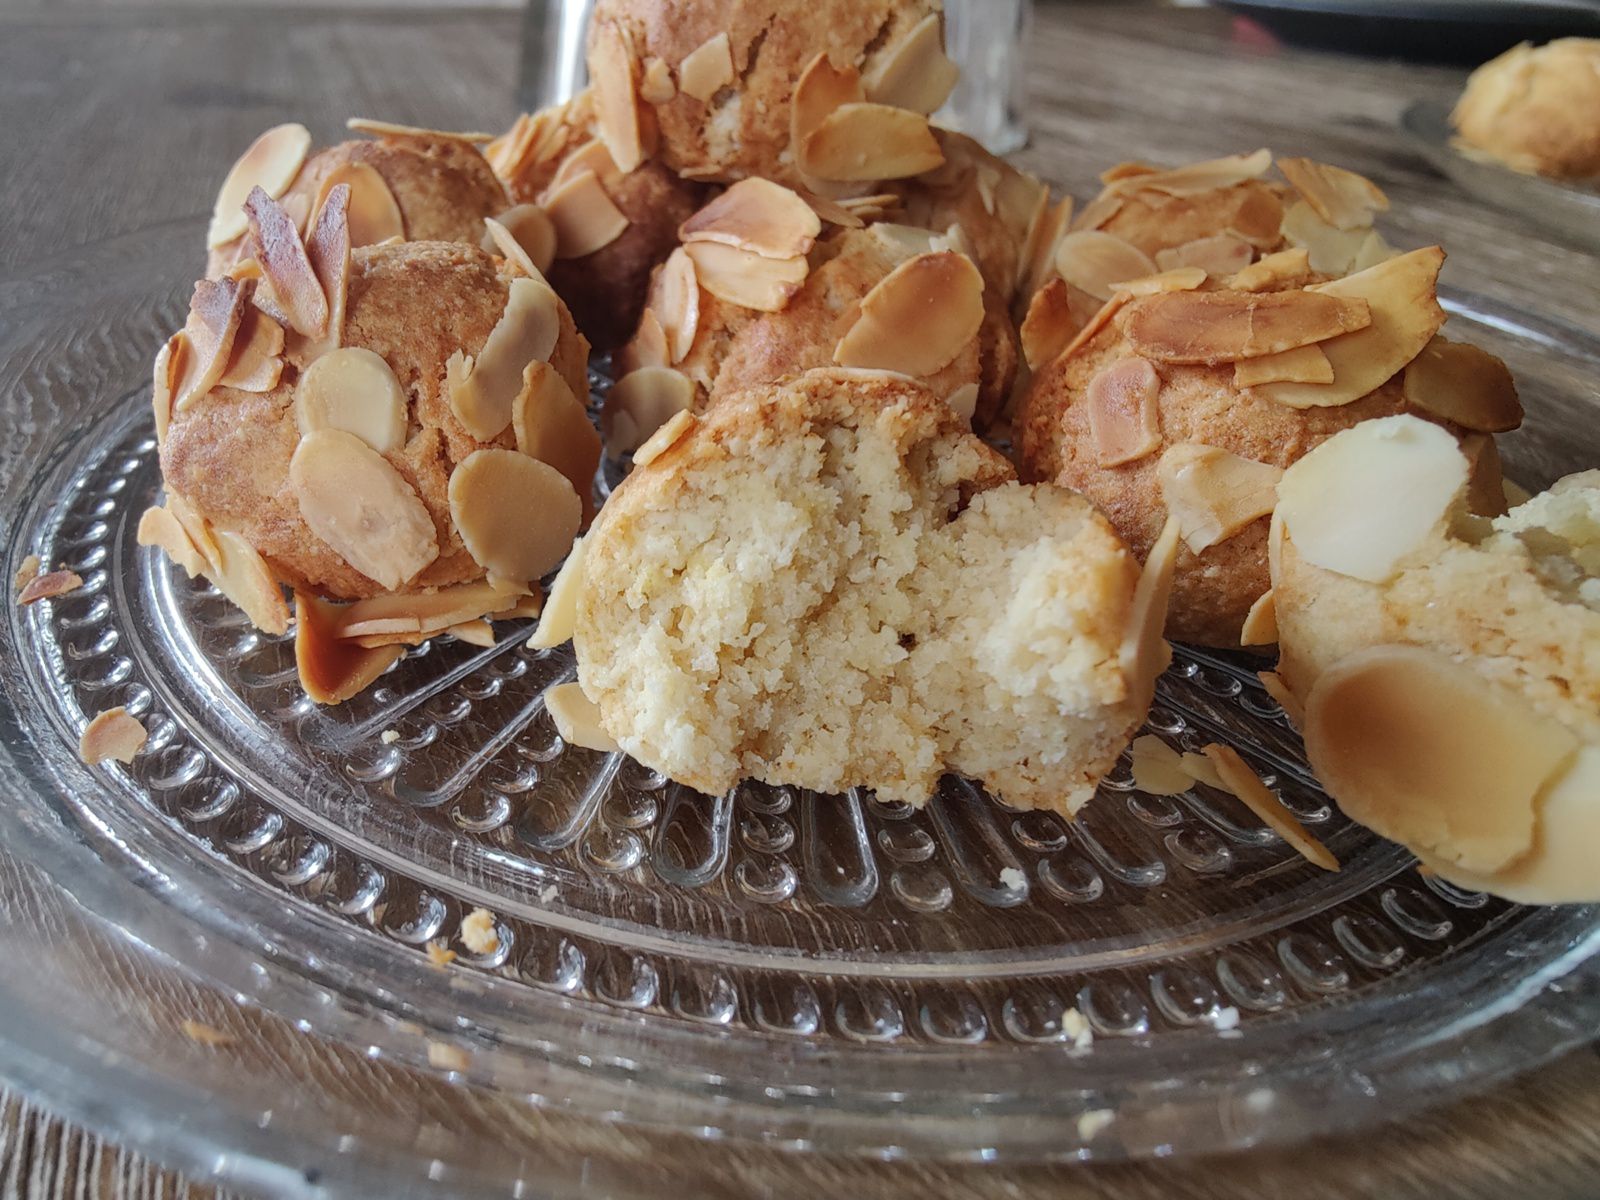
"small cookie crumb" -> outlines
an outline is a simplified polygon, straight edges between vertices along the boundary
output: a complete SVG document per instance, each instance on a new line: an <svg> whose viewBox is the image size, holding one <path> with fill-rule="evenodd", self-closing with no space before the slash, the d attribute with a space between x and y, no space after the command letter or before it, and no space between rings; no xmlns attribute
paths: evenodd
<svg viewBox="0 0 1600 1200"><path fill-rule="evenodd" d="M431 965L441 969L445 968L458 957L455 952L436 940L430 940L426 945L425 949Z"/></svg>
<svg viewBox="0 0 1600 1200"><path fill-rule="evenodd" d="M1074 1048L1083 1051L1092 1045L1094 1038L1093 1031L1085 1017L1074 1007L1069 1007L1062 1014L1062 1025L1064 1032L1072 1039Z"/></svg>
<svg viewBox="0 0 1600 1200"><path fill-rule="evenodd" d="M144 726L123 707L119 706L100 713L89 722L80 738L79 753L81 760L88 765L96 765L110 758L129 765L145 745L148 736Z"/></svg>
<svg viewBox="0 0 1600 1200"><path fill-rule="evenodd" d="M549 903L558 895L558 889L553 883L542 888L539 894L539 899L544 903Z"/></svg>
<svg viewBox="0 0 1600 1200"><path fill-rule="evenodd" d="M237 1039L232 1035L201 1022L185 1019L180 1024L181 1031L193 1041L206 1046L216 1047L233 1044Z"/></svg>
<svg viewBox="0 0 1600 1200"><path fill-rule="evenodd" d="M427 1045L427 1056L430 1065L436 1068L458 1072L465 1072L470 1066L471 1059L469 1054L459 1047L439 1042L429 1041Z"/></svg>
<svg viewBox="0 0 1600 1200"><path fill-rule="evenodd" d="M1081 1140L1090 1141L1110 1125L1115 1120L1115 1113L1108 1109L1095 1109L1087 1111L1080 1115L1077 1121L1077 1131Z"/></svg>
<svg viewBox="0 0 1600 1200"><path fill-rule="evenodd" d="M399 741L401 736L397 730L391 729L385 729L380 734L380 742L385 745L392 745Z"/></svg>
<svg viewBox="0 0 1600 1200"><path fill-rule="evenodd" d="M461 921L459 938L462 944L469 950L476 954L485 955L491 954L499 948L499 940L495 931L495 915L484 908L476 908Z"/></svg>
<svg viewBox="0 0 1600 1200"><path fill-rule="evenodd" d="M22 561L14 578L14 589L20 593L39 573L41 566L41 561L38 555L30 554Z"/></svg>
<svg viewBox="0 0 1600 1200"><path fill-rule="evenodd" d="M1026 877L1023 871L1014 867L1005 867L999 873L999 880L1002 886L1014 890L1022 890L1026 885Z"/></svg>

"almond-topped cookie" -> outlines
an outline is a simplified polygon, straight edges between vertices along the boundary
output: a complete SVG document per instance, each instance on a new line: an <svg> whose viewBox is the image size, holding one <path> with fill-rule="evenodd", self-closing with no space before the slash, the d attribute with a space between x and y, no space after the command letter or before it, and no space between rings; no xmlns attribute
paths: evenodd
<svg viewBox="0 0 1600 1200"><path fill-rule="evenodd" d="M1561 38L1537 47L1524 42L1474 70L1450 118L1458 134L1458 146L1467 152L1500 161L1511 168L1556 179L1591 183L1600 179L1600 38Z"/></svg>

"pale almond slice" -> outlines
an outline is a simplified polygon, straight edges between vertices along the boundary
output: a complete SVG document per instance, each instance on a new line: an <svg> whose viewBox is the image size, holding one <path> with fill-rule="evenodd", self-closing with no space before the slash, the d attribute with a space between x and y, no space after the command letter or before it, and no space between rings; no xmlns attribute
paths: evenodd
<svg viewBox="0 0 1600 1200"><path fill-rule="evenodd" d="M189 314L184 330L184 351L180 356L180 373L175 388L174 411L183 412L218 384L226 370L247 303L249 285L224 278L219 280L201 280L194 285Z"/></svg>
<svg viewBox="0 0 1600 1200"><path fill-rule="evenodd" d="M1296 729L1304 729L1304 708L1280 675L1275 672L1262 671L1256 674L1267 694L1280 706L1286 716Z"/></svg>
<svg viewBox="0 0 1600 1200"><path fill-rule="evenodd" d="M1074 201L1069 195L1055 205L1050 207L1048 189L1044 193L1044 206L1031 224L1021 258L1024 265L1021 297L1030 298L1043 288L1055 272L1055 262L1060 243L1071 223Z"/></svg>
<svg viewBox="0 0 1600 1200"><path fill-rule="evenodd" d="M571 745L604 753L613 753L621 749L601 725L599 708L587 697L577 682L568 682L548 688L544 694L545 705L562 740Z"/></svg>
<svg viewBox="0 0 1600 1200"><path fill-rule="evenodd" d="M1380 834L1448 864L1475 872L1493 872L1513 863L1532 848L1537 830L1537 797L1546 784L1566 767L1578 749L1578 741L1563 725L1541 713L1519 695L1441 653L1416 646L1381 645L1346 656L1320 675L1308 695L1304 730L1308 757L1319 779L1347 816Z"/></svg>
<svg viewBox="0 0 1600 1200"><path fill-rule="evenodd" d="M1104 187L1124 179L1159 174L1162 169L1141 161L1131 160L1116 164L1101 173L1098 178Z"/></svg>
<svg viewBox="0 0 1600 1200"><path fill-rule="evenodd" d="M208 567L214 567L221 562L221 551L210 523L198 513L188 501L179 493L169 490L166 499L166 508L182 527Z"/></svg>
<svg viewBox="0 0 1600 1200"><path fill-rule="evenodd" d="M1115 293L1114 282L1121 280L1139 278L1157 273L1157 265L1141 251L1114 235L1095 230L1070 232L1063 236L1057 247L1055 265L1057 272L1071 285L1102 301L1108 300Z"/></svg>
<svg viewBox="0 0 1600 1200"><path fill-rule="evenodd" d="M1136 788L1150 795L1169 796L1182 794L1190 790L1195 781L1183 767L1180 754L1156 735L1144 734L1134 739L1129 748L1129 755L1132 778Z"/></svg>
<svg viewBox="0 0 1600 1200"><path fill-rule="evenodd" d="M353 117L346 120L346 127L352 131L382 138L387 137L454 140L476 145L494 142L496 135L479 131L449 131L358 117Z"/></svg>
<svg viewBox="0 0 1600 1200"><path fill-rule="evenodd" d="M1183 540L1194 555L1233 536L1273 509L1277 501L1277 486L1285 472L1273 465L1247 459L1220 448L1196 443L1179 443L1168 448L1161 456L1157 472L1162 496L1169 512L1179 519Z"/></svg>
<svg viewBox="0 0 1600 1200"><path fill-rule="evenodd" d="M863 182L907 178L937 168L945 158L925 116L905 109L870 103L849 103L834 110L805 138L801 163L806 173L822 179L843 182Z"/></svg>
<svg viewBox="0 0 1600 1200"><path fill-rule="evenodd" d="M1350 267L1351 273L1360 272L1397 256L1400 252L1387 243L1383 237L1375 231L1370 231L1362 243Z"/></svg>
<svg viewBox="0 0 1600 1200"><path fill-rule="evenodd" d="M549 120L547 110L535 114L519 113L506 133L497 136L482 147L482 153L497 177L503 180L511 180L519 175L539 134L539 123Z"/></svg>
<svg viewBox="0 0 1600 1200"><path fill-rule="evenodd" d="M875 64L864 79L867 98L873 102L906 109L926 115L934 112L945 103L960 77L960 68L945 54L941 15L933 12L922 19L900 40L880 53Z"/></svg>
<svg viewBox="0 0 1600 1200"><path fill-rule="evenodd" d="M457 351L446 363L446 384L453 412L469 434L481 441L494 440L511 422L515 403L522 390L528 363L548 360L557 343L561 331L560 302L544 280L520 277L510 281L505 309L474 361Z"/></svg>
<svg viewBox="0 0 1600 1200"><path fill-rule="evenodd" d="M86 726L79 743L79 757L86 765L96 765L107 760L113 760L130 765L146 744L148 735L145 727L121 705L97 714Z"/></svg>
<svg viewBox="0 0 1600 1200"><path fill-rule="evenodd" d="M492 582L525 585L540 578L566 556L581 525L582 505L570 482L555 467L515 451L494 448L475 451L454 468L448 488L451 517L464 545Z"/></svg>
<svg viewBox="0 0 1600 1200"><path fill-rule="evenodd" d="M295 657L301 687L314 703L326 705L337 705L362 692L395 663L404 651L402 645L367 650L339 635L339 628L343 607L297 590L294 594L295 621Z"/></svg>
<svg viewBox="0 0 1600 1200"><path fill-rule="evenodd" d="M323 428L302 437L290 462L289 479L301 513L309 529L352 567L387 589L394 590L406 584L437 558L439 551L432 515L412 487L388 461L355 435L337 429Z"/></svg>
<svg viewBox="0 0 1600 1200"><path fill-rule="evenodd" d="M216 249L242 236L249 227L242 205L252 190L259 186L270 198L276 199L286 192L304 165L311 143L311 134L302 124L289 123L276 126L262 133L233 165L219 190L207 235L207 249Z"/></svg>
<svg viewBox="0 0 1600 1200"><path fill-rule="evenodd" d="M1268 355L1319 342L1367 327L1373 319L1365 299L1298 290L1272 293L1205 292L1176 292L1142 298L1131 306L1121 325L1126 338L1142 354L1161 362L1212 364Z"/></svg>
<svg viewBox="0 0 1600 1200"><path fill-rule="evenodd" d="M821 219L811 206L794 191L765 179L751 178L738 181L683 223L678 234L684 243L707 241L726 244L767 258L788 259L808 254L821 230Z"/></svg>
<svg viewBox="0 0 1600 1200"><path fill-rule="evenodd" d="M770 312L781 311L804 283L809 271L809 264L803 256L785 260L767 258L716 242L694 242L682 247L694 264L698 285L718 298L741 307Z"/></svg>
<svg viewBox="0 0 1600 1200"><path fill-rule="evenodd" d="M634 453L633 464L636 468L648 466L682 440L699 421L692 411L682 410L668 418Z"/></svg>
<svg viewBox="0 0 1600 1200"><path fill-rule="evenodd" d="M1244 194L1231 216L1225 232L1241 238L1258 250L1265 251L1281 244L1284 202L1277 191L1264 188L1250 190Z"/></svg>
<svg viewBox="0 0 1600 1200"><path fill-rule="evenodd" d="M158 447L164 444L171 418L177 390L184 366L184 356L188 353L186 335L180 331L171 336L163 345L154 362L152 376L152 412Z"/></svg>
<svg viewBox="0 0 1600 1200"><path fill-rule="evenodd" d="M603 140L596 138L588 141L566 156L560 164L546 189L547 194L585 171L593 172L608 190L623 179L623 173L618 169Z"/></svg>
<svg viewBox="0 0 1600 1200"><path fill-rule="evenodd" d="M897 266L861 300L859 316L834 349L833 361L841 366L898 371L913 376L930 376L949 365L979 333L984 317L982 275L966 255L945 251L917 256Z"/></svg>
<svg viewBox="0 0 1600 1200"><path fill-rule="evenodd" d="M1204 753L1185 751L1180 756L1181 765L1194 781L1224 792L1232 793L1232 789L1219 773L1213 760Z"/></svg>
<svg viewBox="0 0 1600 1200"><path fill-rule="evenodd" d="M488 614L488 618L492 621L536 619L541 616L544 604L544 598L536 592L529 595L518 597L514 604Z"/></svg>
<svg viewBox="0 0 1600 1200"><path fill-rule="evenodd" d="M538 624L527 640L528 646L535 649L550 649L571 640L575 631L579 598L582 592L585 551L584 537L574 540L571 550L551 584L548 598L540 615Z"/></svg>
<svg viewBox="0 0 1600 1200"><path fill-rule="evenodd" d="M1311 276L1308 251L1303 246L1271 253L1243 268L1227 281L1226 286L1231 290L1251 292L1263 291L1285 284L1302 284Z"/></svg>
<svg viewBox="0 0 1600 1200"><path fill-rule="evenodd" d="M1405 368L1402 388L1407 404L1471 430L1487 433L1507 432L1521 425L1523 412L1511 373L1501 359L1473 345L1453 342L1436 335Z"/></svg>
<svg viewBox="0 0 1600 1200"><path fill-rule="evenodd" d="M876 193L866 196L841 198L838 202L841 207L865 222L882 220L899 205L900 198L892 193Z"/></svg>
<svg viewBox="0 0 1600 1200"><path fill-rule="evenodd" d="M677 71L678 91L704 103L708 103L716 93L733 83L736 78L729 35L725 30L704 42L680 61Z"/></svg>
<svg viewBox="0 0 1600 1200"><path fill-rule="evenodd" d="M536 204L521 204L503 212L494 221L521 251L527 263L519 263L531 277L542 277L554 260L557 241L556 228L542 207ZM494 229L486 218L486 233L481 245L487 251L500 254L511 261L513 255L502 234ZM526 270L528 264L534 269L530 272Z"/></svg>
<svg viewBox="0 0 1600 1200"><path fill-rule="evenodd" d="M1336 406L1353 402L1384 384L1417 356L1442 326L1446 315L1436 299L1437 277L1445 255L1439 247L1429 247L1394 258L1360 273L1313 288L1320 294L1367 301L1372 323L1366 328L1320 344L1334 368L1334 383L1324 385L1283 383L1260 386L1253 393L1293 407Z"/></svg>
<svg viewBox="0 0 1600 1200"><path fill-rule="evenodd" d="M1019 335L1025 361L1032 372L1037 372L1056 360L1081 327L1072 310L1071 299L1066 282L1057 276L1034 293L1019 330Z"/></svg>
<svg viewBox="0 0 1600 1200"><path fill-rule="evenodd" d="M230 531L211 529L209 533L211 562L206 573L216 587L247 616L255 627L270 635L280 636L288 631L289 612L278 580L256 549L240 535Z"/></svg>
<svg viewBox="0 0 1600 1200"><path fill-rule="evenodd" d="M1240 639L1241 646L1271 645L1278 641L1274 591L1270 588L1252 603L1243 623Z"/></svg>
<svg viewBox="0 0 1600 1200"><path fill-rule="evenodd" d="M1231 276L1249 264L1254 256L1254 248L1250 243L1233 234L1223 233L1193 240L1176 247L1158 251L1155 256L1156 265L1164 272L1184 267L1198 267L1208 274L1219 278Z"/></svg>
<svg viewBox="0 0 1600 1200"><path fill-rule="evenodd" d="M1222 783L1270 828L1297 852L1315 866L1330 872L1341 869L1338 860L1322 843L1308 832L1233 748L1224 744L1213 743L1204 746L1204 752L1214 765Z"/></svg>
<svg viewBox="0 0 1600 1200"><path fill-rule="evenodd" d="M234 340L228 368L217 383L222 386L255 393L270 391L280 383L284 362L282 356L285 344L285 328L253 305L247 305Z"/></svg>
<svg viewBox="0 0 1600 1200"><path fill-rule="evenodd" d="M1331 383L1335 377L1332 364L1321 348L1315 344L1298 347L1274 354L1234 362L1234 382L1236 387L1243 388L1276 382Z"/></svg>
<svg viewBox="0 0 1600 1200"><path fill-rule="evenodd" d="M527 251L501 222L493 218L484 217L485 233L479 244L486 252L500 256L524 276L536 279L544 279L544 274ZM550 233L550 247L554 247L555 239L554 229L546 217L545 221Z"/></svg>
<svg viewBox="0 0 1600 1200"><path fill-rule="evenodd" d="M971 382L954 389L945 399L948 406L958 415L970 424L975 414L977 402L980 392L979 384Z"/></svg>
<svg viewBox="0 0 1600 1200"><path fill-rule="evenodd" d="M620 31L611 23L603 23L592 31L588 60L592 84L596 125L613 161L624 174L633 172L645 159L644 141L637 104L633 56Z"/></svg>
<svg viewBox="0 0 1600 1200"><path fill-rule="evenodd" d="M667 336L655 311L648 307L642 312L639 326L630 342L617 354L616 369L624 374L648 366L671 366L671 356Z"/></svg>
<svg viewBox="0 0 1600 1200"><path fill-rule="evenodd" d="M661 333L665 351L661 365L674 365L686 358L694 344L700 320L700 287L694 260L682 246L675 249L652 280L647 309L655 318ZM646 331L641 321L641 335Z"/></svg>
<svg viewBox="0 0 1600 1200"><path fill-rule="evenodd" d="M208 563L183 526L169 510L163 507L153 506L143 512L136 533L138 545L159 548L174 562L183 568L191 578L206 574Z"/></svg>
<svg viewBox="0 0 1600 1200"><path fill-rule="evenodd" d="M424 638L448 628L502 610L516 595L516 589L481 580L433 590L382 595L355 602L339 609L335 633L341 638L401 634L414 634Z"/></svg>
<svg viewBox="0 0 1600 1200"><path fill-rule="evenodd" d="M1130 174L1120 178L1108 185L1108 190L1124 196L1142 191L1154 191L1177 197L1186 197L1233 186L1264 175L1272 165L1271 151L1262 149L1248 155L1236 155L1199 162L1164 171Z"/></svg>
<svg viewBox="0 0 1600 1200"><path fill-rule="evenodd" d="M13 579L14 591L20 592L39 575L42 564L38 554L28 554L22 561Z"/></svg>
<svg viewBox="0 0 1600 1200"><path fill-rule="evenodd" d="M1088 203L1071 223L1069 229L1073 232L1082 232L1099 230L1119 213L1126 204L1125 197L1113 191L1105 191Z"/></svg>
<svg viewBox="0 0 1600 1200"><path fill-rule="evenodd" d="M253 256L260 265L264 279L270 284L272 300L283 320L303 336L315 339L325 335L329 317L327 296L314 270L298 228L283 208L258 188L247 197L245 205L252 237Z"/></svg>
<svg viewBox="0 0 1600 1200"><path fill-rule="evenodd" d="M495 646L498 642L489 621L480 618L449 627L445 632L457 639L468 644L486 648Z"/></svg>
<svg viewBox="0 0 1600 1200"><path fill-rule="evenodd" d="M392 369L381 356L365 348L342 348L320 355L303 371L295 388L294 405L297 427L303 436L324 428L341 430L357 437L380 454L396 453L404 446L408 429L408 405L406 396Z"/></svg>
<svg viewBox="0 0 1600 1200"><path fill-rule="evenodd" d="M1384 193L1370 179L1349 170L1316 162L1307 158L1279 158L1276 164L1290 184L1323 221L1342 231L1370 228L1375 213L1389 210L1390 204Z"/></svg>
<svg viewBox="0 0 1600 1200"><path fill-rule="evenodd" d="M17 596L17 605L26 606L45 599L52 599L77 590L83 586L83 579L76 572L62 569L36 575L25 584Z"/></svg>
<svg viewBox="0 0 1600 1200"><path fill-rule="evenodd" d="M1104 468L1141 460L1159 447L1162 441L1160 415L1157 402L1161 381L1152 364L1143 358L1133 357L1120 360L1100 370L1090 381L1086 395L1089 426L1098 464Z"/></svg>
<svg viewBox="0 0 1600 1200"><path fill-rule="evenodd" d="M1285 211L1281 226L1281 235L1293 246L1308 250L1310 267L1319 274L1336 276L1343 275L1351 270L1367 239L1369 230L1342 231L1327 223L1304 201L1297 201Z"/></svg>
<svg viewBox="0 0 1600 1200"><path fill-rule="evenodd" d="M818 216L822 220L843 228L862 228L866 223L860 215L840 201L820 195L807 189L800 189L796 192Z"/></svg>
<svg viewBox="0 0 1600 1200"><path fill-rule="evenodd" d="M1104 330L1122 309L1131 299L1130 293L1118 292L1104 304L1058 356L1058 361L1070 358L1089 343Z"/></svg>
<svg viewBox="0 0 1600 1200"><path fill-rule="evenodd" d="M1192 291L1200 287L1208 277L1207 271L1199 266L1184 266L1113 284L1113 290L1126 292L1133 298L1172 292Z"/></svg>
<svg viewBox="0 0 1600 1200"><path fill-rule="evenodd" d="M1180 525L1175 517L1169 516L1146 559L1136 586L1118 658L1120 670L1128 684L1128 701L1138 713L1146 712L1153 698L1157 678L1170 662L1171 648L1162 635L1166 622L1172 583L1176 565Z"/></svg>
<svg viewBox="0 0 1600 1200"><path fill-rule="evenodd" d="M593 487L602 449L600 436L590 421L587 410L558 371L549 362L531 362L524 372L523 387L513 408L512 422L518 451L552 465L566 477L582 502L582 520L585 526L594 514Z"/></svg>
<svg viewBox="0 0 1600 1200"><path fill-rule="evenodd" d="M669 367L643 367L628 374L615 383L606 399L602 422L607 451L614 457L636 450L675 414L691 409L694 398L694 388L687 376Z"/></svg>
<svg viewBox="0 0 1600 1200"><path fill-rule="evenodd" d="M1314 566L1373 583L1385 582L1445 522L1457 497L1468 484L1468 465L1454 438L1438 426L1409 415L1365 421L1325 441L1292 465L1279 485L1277 515L1296 552Z"/></svg>
<svg viewBox="0 0 1600 1200"><path fill-rule="evenodd" d="M352 247L372 245L394 238L404 238L405 232L402 214L394 196L383 176L370 165L355 162L337 164L321 182L313 207L313 214L320 211L333 187L345 183L350 189L348 216L349 234Z"/></svg>
<svg viewBox="0 0 1600 1200"><path fill-rule="evenodd" d="M1024 264L1029 261L1034 232L1042 230L1050 210L1050 191L1047 185L1034 175L1005 164L1001 170L996 192L996 212L1021 251L1020 259Z"/></svg>
<svg viewBox="0 0 1600 1200"><path fill-rule="evenodd" d="M546 195L544 207L556 233L556 259L569 259L587 256L612 243L628 229L630 221L616 205L592 171L583 171Z"/></svg>
<svg viewBox="0 0 1600 1200"><path fill-rule="evenodd" d="M825 51L818 53L805 67L797 79L791 102L790 123L791 148L799 168L808 175L819 175L809 161L806 149L807 140L829 115L844 105L864 101L866 97L859 71L853 66L835 67Z"/></svg>
<svg viewBox="0 0 1600 1200"><path fill-rule="evenodd" d="M653 105L660 105L670 102L677 94L677 88L669 65L662 58L652 56L645 61L637 92L640 99Z"/></svg>

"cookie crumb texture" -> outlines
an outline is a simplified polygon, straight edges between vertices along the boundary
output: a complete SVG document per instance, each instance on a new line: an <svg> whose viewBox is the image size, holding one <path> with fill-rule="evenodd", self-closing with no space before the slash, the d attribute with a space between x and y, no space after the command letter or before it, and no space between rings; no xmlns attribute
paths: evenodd
<svg viewBox="0 0 1600 1200"><path fill-rule="evenodd" d="M696 429L616 491L590 534L576 637L581 682L620 745L642 762L706 793L720 793L746 777L829 792L870 786L883 798L923 804L947 770L976 779L1014 806L1072 813L1084 804L1143 718L1117 657L1131 613L1138 566L1103 518L1079 495L1052 485L1022 486L1006 460L967 431L943 401L909 382L816 370L787 385L756 389L715 405Z"/></svg>

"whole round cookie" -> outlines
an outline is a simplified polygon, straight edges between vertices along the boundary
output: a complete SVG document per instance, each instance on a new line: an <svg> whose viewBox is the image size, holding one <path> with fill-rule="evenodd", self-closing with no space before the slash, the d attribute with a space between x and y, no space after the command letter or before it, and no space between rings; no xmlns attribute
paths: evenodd
<svg viewBox="0 0 1600 1200"><path fill-rule="evenodd" d="M580 683L607 734L638 760L704 792L721 793L745 777L832 792L863 785L884 798L922 805L945 772L965 773L1016 807L1076 812L1142 721L1167 650L1159 635L1163 597L1160 567L1145 577L1107 524L1084 499L1062 488L1019 485L1008 462L965 428L940 398L910 381L822 369L728 398L696 419L685 414L659 433L583 541L574 623Z"/></svg>
<svg viewBox="0 0 1600 1200"><path fill-rule="evenodd" d="M1524 42L1478 68L1470 77L1451 117L1462 147L1498 160L1518 170L1562 180L1585 181L1600 178L1600 38L1563 38L1538 47Z"/></svg>

